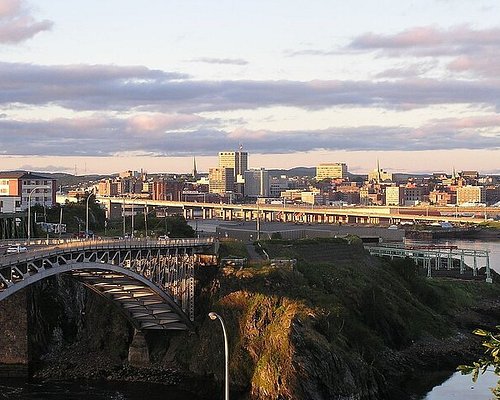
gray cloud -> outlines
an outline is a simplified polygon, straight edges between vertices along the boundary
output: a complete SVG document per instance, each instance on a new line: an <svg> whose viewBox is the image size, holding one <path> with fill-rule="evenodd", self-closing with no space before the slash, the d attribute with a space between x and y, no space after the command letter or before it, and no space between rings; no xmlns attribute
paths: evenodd
<svg viewBox="0 0 500 400"><path fill-rule="evenodd" d="M423 55L427 54L432 55L436 55L436 49L439 49L439 54L459 54L475 52L485 46L489 46L500 47L500 28L495 28L480 30L475 30L466 25L462 25L444 29L440 29L434 26L415 27L392 35L383 35L372 33L366 33L355 38L348 47L352 49L371 50L386 50L388 51L400 49L414 54Z"/></svg>
<svg viewBox="0 0 500 400"><path fill-rule="evenodd" d="M222 148L236 148L242 142L248 151L260 153L293 153L320 149L360 151L365 150L401 150L406 151L448 149L499 149L500 145L499 114L486 117L436 120L419 128L368 126L344 128L330 128L321 130L281 131L254 131L242 129L227 131L206 126L204 121L195 116L183 115L147 117L142 120L136 116L126 119L98 116L91 118L69 119L59 119L48 121L30 121L0 120L0 135L4 152L11 155L82 156L106 156L133 153L162 156L203 155L213 155Z"/></svg>
<svg viewBox="0 0 500 400"><path fill-rule="evenodd" d="M307 82L293 81L196 81L183 74L153 70L143 67L125 67L96 65L46 66L0 62L0 104L5 106L18 104L33 105L57 105L76 110L140 110L191 113L206 111L245 109L274 106L292 106L308 109L317 109L341 106L380 107L392 109L403 109L440 104L453 104L470 103L498 107L500 100L500 81L489 81L418 79L407 79L395 81L311 81Z"/></svg>
<svg viewBox="0 0 500 400"><path fill-rule="evenodd" d="M37 34L44 31L50 30L53 26L53 22L48 20L37 21L32 17L23 0L2 0L0 7L0 43L9 44L13 44L21 42L31 38Z"/></svg>
<svg viewBox="0 0 500 400"><path fill-rule="evenodd" d="M196 58L189 61L195 62L199 62L213 64L217 64L238 65L247 65L248 63L249 62L243 59L223 58L222 58L221 58L199 57L201 58Z"/></svg>
<svg viewBox="0 0 500 400"><path fill-rule="evenodd" d="M304 56L329 56L342 54L341 51L337 50L329 50L317 49L309 48L311 49L295 50L289 50L285 51L285 55L289 57Z"/></svg>
<svg viewBox="0 0 500 400"><path fill-rule="evenodd" d="M370 32L357 37L347 46L346 51L374 51L383 56L392 57L410 56L425 57L452 57L452 61L448 63L448 69L452 72L470 73L474 77L481 77L498 78L500 70L500 59L498 55L500 51L500 28L493 28L481 30L476 30L466 25L462 25L444 29L440 29L434 26L416 27L390 35L383 35Z"/></svg>
<svg viewBox="0 0 500 400"><path fill-rule="evenodd" d="M415 63L396 68L387 69L375 75L376 78L387 78L392 79L409 78L413 78L422 76L431 71L437 66L437 62L431 61L426 61L428 62Z"/></svg>

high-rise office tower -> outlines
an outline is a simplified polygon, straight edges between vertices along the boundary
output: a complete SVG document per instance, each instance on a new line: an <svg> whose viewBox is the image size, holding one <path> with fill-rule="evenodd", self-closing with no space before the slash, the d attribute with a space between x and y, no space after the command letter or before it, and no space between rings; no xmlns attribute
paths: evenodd
<svg viewBox="0 0 500 400"><path fill-rule="evenodd" d="M234 180L236 181L238 174L243 176L245 171L248 170L248 152L236 151L238 152L219 152L219 168L232 168L234 171Z"/></svg>

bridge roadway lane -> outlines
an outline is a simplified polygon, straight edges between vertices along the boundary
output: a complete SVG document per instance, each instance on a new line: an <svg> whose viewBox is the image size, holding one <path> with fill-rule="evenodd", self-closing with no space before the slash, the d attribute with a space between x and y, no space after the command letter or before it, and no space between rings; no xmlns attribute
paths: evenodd
<svg viewBox="0 0 500 400"><path fill-rule="evenodd" d="M215 238L198 238L194 239L168 239L164 240L148 239L71 239L67 240L61 239L49 239L49 243L44 239L31 240L32 244L28 247L25 241L19 240L9 240L7 244L0 244L0 247L6 248L10 245L15 244L25 245L28 248L26 252L10 254L0 253L0 266L9 265L16 261L22 261L31 260L38 257L42 257L54 254L59 254L67 250L83 250L87 249L91 250L100 249L153 248L160 246L165 247L185 247L211 245L215 242Z"/></svg>
<svg viewBox="0 0 500 400"><path fill-rule="evenodd" d="M496 207L433 207L373 206L369 207L363 206L346 206L342 207L290 204L283 205L277 204L233 204L152 200L148 199L98 196L98 200L104 204L113 203L118 205L160 207L170 207L185 210L193 210L210 209L217 213L223 210L234 212L234 219L243 219L236 214L243 212L265 214L269 213L273 220L281 218L283 213L293 216L293 222L305 215L320 217L324 216L367 219L377 219L382 222L389 223L405 221L439 222L444 220L454 223L470 223L477 224L485 221L485 216L500 216L500 208ZM464 215L470 213L472 215Z"/></svg>

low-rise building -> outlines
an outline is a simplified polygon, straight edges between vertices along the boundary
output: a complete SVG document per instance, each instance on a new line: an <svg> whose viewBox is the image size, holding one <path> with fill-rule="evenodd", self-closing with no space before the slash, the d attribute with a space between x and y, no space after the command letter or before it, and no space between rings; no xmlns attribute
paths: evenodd
<svg viewBox="0 0 500 400"><path fill-rule="evenodd" d="M18 196L0 196L0 213L7 214L7 213L11 214L12 213L20 212L22 211L21 204L21 198Z"/></svg>
<svg viewBox="0 0 500 400"><path fill-rule="evenodd" d="M457 204L459 205L467 203L474 204L481 204L486 202L486 192L484 186L462 186L457 188L456 192L457 194Z"/></svg>
<svg viewBox="0 0 500 400"><path fill-rule="evenodd" d="M445 206L451 204L456 204L456 192L442 189L443 190L434 190L429 193L429 200L430 204L442 206Z"/></svg>
<svg viewBox="0 0 500 400"><path fill-rule="evenodd" d="M304 191L306 192L301 192L301 202L304 203L314 205L324 205L325 203L325 196L318 191Z"/></svg>
<svg viewBox="0 0 500 400"><path fill-rule="evenodd" d="M21 198L21 209L25 211L28 207L28 201L31 200L31 205L37 204L51 207L56 204L56 180L54 179L29 172L21 171L16 172L0 172L0 197L8 197L12 196Z"/></svg>
<svg viewBox="0 0 500 400"><path fill-rule="evenodd" d="M405 196L404 189L403 187L397 186L389 186L385 188L385 204L388 206L397 206L404 205Z"/></svg>

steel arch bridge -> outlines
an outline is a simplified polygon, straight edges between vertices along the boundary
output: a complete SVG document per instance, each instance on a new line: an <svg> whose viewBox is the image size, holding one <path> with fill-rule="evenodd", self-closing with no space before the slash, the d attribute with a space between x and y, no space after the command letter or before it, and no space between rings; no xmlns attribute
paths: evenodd
<svg viewBox="0 0 500 400"><path fill-rule="evenodd" d="M194 318L194 266L216 261L218 242L211 238L206 239L135 240L86 241L62 243L44 247L19 254L0 256L0 301L26 287L51 276L63 274L72 276L96 293L113 302L137 330L182 330L191 329Z"/></svg>

